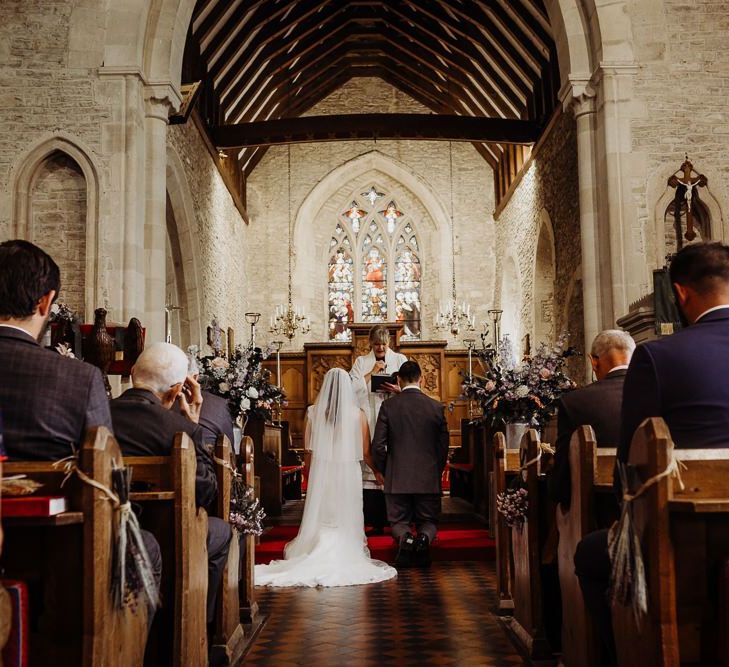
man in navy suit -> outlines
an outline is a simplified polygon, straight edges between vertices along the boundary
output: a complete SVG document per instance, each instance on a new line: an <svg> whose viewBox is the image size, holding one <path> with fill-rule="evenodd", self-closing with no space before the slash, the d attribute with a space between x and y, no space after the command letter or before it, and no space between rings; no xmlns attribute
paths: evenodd
<svg viewBox="0 0 729 667"><path fill-rule="evenodd" d="M677 448L726 447L729 443L729 295L729 246L719 243L690 244L675 255L670 267L670 276L678 305L689 326L668 337L646 343L636 348L625 379L623 398L621 435L618 451L618 461L627 462L634 432L646 417L663 417ZM575 566L586 603L598 627L604 664L617 664L607 594L609 584L610 564L607 552L607 531L598 531L586 536L578 546L575 556Z"/></svg>

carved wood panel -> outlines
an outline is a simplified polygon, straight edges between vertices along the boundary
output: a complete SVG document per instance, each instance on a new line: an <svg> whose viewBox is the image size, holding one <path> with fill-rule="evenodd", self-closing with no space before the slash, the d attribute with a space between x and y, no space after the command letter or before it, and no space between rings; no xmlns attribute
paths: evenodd
<svg viewBox="0 0 729 667"><path fill-rule="evenodd" d="M420 366L422 374L421 385L421 389L432 398L441 401L441 355L434 353L415 353L408 356L410 359L417 362Z"/></svg>
<svg viewBox="0 0 729 667"><path fill-rule="evenodd" d="M347 371L351 370L352 360L351 354L343 354L339 353L331 354L324 353L322 354L312 354L309 358L309 381L308 404L312 404L315 402L322 385L324 376L328 371L334 368L341 368Z"/></svg>

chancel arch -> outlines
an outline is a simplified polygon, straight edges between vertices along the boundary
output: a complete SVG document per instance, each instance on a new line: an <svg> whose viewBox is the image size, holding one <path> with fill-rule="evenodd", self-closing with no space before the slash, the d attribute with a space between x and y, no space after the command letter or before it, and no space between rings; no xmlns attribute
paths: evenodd
<svg viewBox="0 0 729 667"><path fill-rule="evenodd" d="M70 137L55 135L40 142L23 157L15 171L13 190L13 235L40 244L52 254L66 277L61 297L76 311L88 318L99 304L98 268L100 259L98 243L99 233L99 176L89 150Z"/></svg>

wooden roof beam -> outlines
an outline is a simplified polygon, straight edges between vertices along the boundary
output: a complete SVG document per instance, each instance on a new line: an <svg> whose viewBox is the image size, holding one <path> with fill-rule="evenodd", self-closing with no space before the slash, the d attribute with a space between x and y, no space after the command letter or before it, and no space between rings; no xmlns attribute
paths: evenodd
<svg viewBox="0 0 729 667"><path fill-rule="evenodd" d="M536 122L521 120L450 115L420 114L353 114L284 118L275 120L213 127L211 133L215 146L220 149L235 149L247 146L258 146L297 143L322 142L376 138L460 141L487 143L532 144L538 139L539 128Z"/></svg>

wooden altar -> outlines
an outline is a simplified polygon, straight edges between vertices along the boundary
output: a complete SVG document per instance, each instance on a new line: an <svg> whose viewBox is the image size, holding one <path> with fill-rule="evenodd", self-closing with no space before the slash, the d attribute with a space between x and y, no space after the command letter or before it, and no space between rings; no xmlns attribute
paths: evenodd
<svg viewBox="0 0 729 667"><path fill-rule="evenodd" d="M282 385L287 397L287 406L283 408L282 419L288 421L294 448L303 448L303 423L307 407L315 401L321 386L324 374L331 368L342 368L349 371L355 359L369 351L368 335L372 324L351 324L352 342L327 342L305 344L303 352L281 353L281 367ZM461 443L461 420L467 416L467 401L460 400L462 375L468 368L468 351L463 349L447 349L445 341L402 341L402 323L387 323L391 336L391 348L418 362L423 372L422 387L424 392L445 405L449 428L451 447L459 447ZM264 364L272 373L272 383L278 384L276 373L276 358L273 354Z"/></svg>

